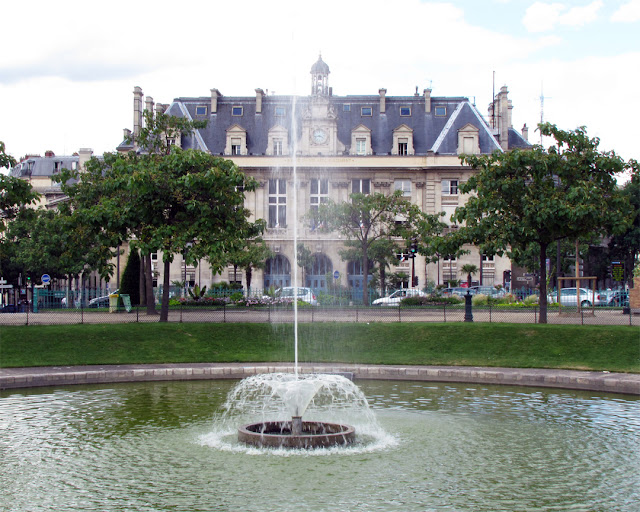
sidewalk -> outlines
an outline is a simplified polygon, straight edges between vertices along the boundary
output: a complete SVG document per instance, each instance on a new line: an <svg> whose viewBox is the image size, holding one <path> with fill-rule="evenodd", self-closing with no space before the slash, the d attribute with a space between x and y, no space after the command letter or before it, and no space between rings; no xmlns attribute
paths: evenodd
<svg viewBox="0 0 640 512"><path fill-rule="evenodd" d="M406 380L442 382L475 383L493 385L509 385L596 391L601 392L640 395L640 374L632 374L588 371L476 367L417 366L332 364L307 363L298 365L301 373L343 373L352 375L354 379ZM0 368L0 389L12 389L33 387L120 382L225 379L239 379L261 373L294 372L293 363L185 363L179 364L69 366L60 367Z"/></svg>

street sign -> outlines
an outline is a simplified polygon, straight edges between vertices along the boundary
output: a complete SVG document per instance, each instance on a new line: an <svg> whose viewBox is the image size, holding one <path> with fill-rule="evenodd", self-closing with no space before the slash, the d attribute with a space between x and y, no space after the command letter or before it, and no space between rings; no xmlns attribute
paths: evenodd
<svg viewBox="0 0 640 512"><path fill-rule="evenodd" d="M41 277L41 282L44 284L49 284L50 282L50 276L47 274L43 274Z"/></svg>
<svg viewBox="0 0 640 512"><path fill-rule="evenodd" d="M337 279L341 276L340 275L339 271L335 270L333 275L334 279L338 280Z"/></svg>
<svg viewBox="0 0 640 512"><path fill-rule="evenodd" d="M13 287L13 285L11 284L0 284L0 289L12 289Z"/></svg>

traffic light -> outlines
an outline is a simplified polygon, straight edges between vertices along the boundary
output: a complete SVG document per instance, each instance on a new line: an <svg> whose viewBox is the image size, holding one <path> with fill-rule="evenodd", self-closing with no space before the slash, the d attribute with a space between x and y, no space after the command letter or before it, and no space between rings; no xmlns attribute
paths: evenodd
<svg viewBox="0 0 640 512"><path fill-rule="evenodd" d="M418 250L417 241L414 239L412 239L412 242L410 248L410 254L413 259L417 253L417 248Z"/></svg>

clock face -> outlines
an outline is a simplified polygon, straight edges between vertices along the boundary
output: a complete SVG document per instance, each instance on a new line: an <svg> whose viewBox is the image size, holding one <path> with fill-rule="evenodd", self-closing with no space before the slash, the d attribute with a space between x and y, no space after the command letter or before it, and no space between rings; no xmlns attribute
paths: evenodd
<svg viewBox="0 0 640 512"><path fill-rule="evenodd" d="M319 128L318 128L313 131L312 136L313 142L317 144L321 144L327 141L327 134L323 129Z"/></svg>

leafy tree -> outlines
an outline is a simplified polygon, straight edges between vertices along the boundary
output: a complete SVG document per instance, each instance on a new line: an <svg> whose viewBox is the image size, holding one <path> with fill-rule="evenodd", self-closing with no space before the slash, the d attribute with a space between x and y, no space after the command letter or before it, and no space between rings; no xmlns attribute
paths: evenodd
<svg viewBox="0 0 640 512"><path fill-rule="evenodd" d="M472 275L477 273L479 270L478 266L474 264L466 264L461 267L462 274L466 273L467 275L467 284L468 288L471 288L472 282Z"/></svg>
<svg viewBox="0 0 640 512"><path fill-rule="evenodd" d="M588 138L584 127L569 132L560 130L555 126L547 123L540 125L541 134L554 137L556 143L547 150L539 146L526 150L517 149L509 152L496 152L491 155L464 155L460 158L477 170L460 188L463 193L473 193L466 204L456 210L455 219L466 225L460 229L463 240L480 246L484 254L496 254L524 252L533 244L537 244L539 251L540 301L540 323L547 323L547 292L545 259L549 245L563 239L575 240L593 234L619 233L626 229L631 215L628 199L619 194L615 177L629 167L616 153L598 151L599 140Z"/></svg>
<svg viewBox="0 0 640 512"><path fill-rule="evenodd" d="M303 272L302 279L303 286L307 286L304 284L306 281L306 276L310 271L314 263L314 257L310 249L306 247L303 243L297 243L297 264L301 268Z"/></svg>
<svg viewBox="0 0 640 512"><path fill-rule="evenodd" d="M131 248L123 273L120 283L120 293L129 295L131 300L131 304L138 305L140 302L140 289L139 285L140 279L140 258L138 250L135 248Z"/></svg>
<svg viewBox="0 0 640 512"><path fill-rule="evenodd" d="M254 268L264 268L267 259L272 256L272 252L261 238L258 237L252 240L248 240L245 246L229 254L229 260L233 265L244 269L246 280L247 292L251 292L252 274Z"/></svg>
<svg viewBox="0 0 640 512"><path fill-rule="evenodd" d="M350 242L351 248L359 252L361 258L363 273L365 277L363 284L363 303L368 304L368 276L370 272L373 249L378 242L396 237L410 239L415 233L415 227L420 219L428 218L418 208L402 197L402 193L398 191L390 195L375 193L370 195L358 194L352 194L349 202L336 203L332 201L320 205L317 214L316 225L322 225L324 231L337 231L343 234ZM396 222L398 215L406 219L402 222Z"/></svg>
<svg viewBox="0 0 640 512"><path fill-rule="evenodd" d="M627 198L633 210L633 220L625 231L612 237L608 245L610 253L611 259L619 259L624 262L627 275L628 282L631 283L635 265L639 266L640 250L640 167L637 161L632 160L629 163L632 172L630 181L625 184L622 190L622 194Z"/></svg>
<svg viewBox="0 0 640 512"><path fill-rule="evenodd" d="M12 156L7 154L5 148L5 143L2 141L0 141L0 169L5 168L10 168L16 165L16 160Z"/></svg>

